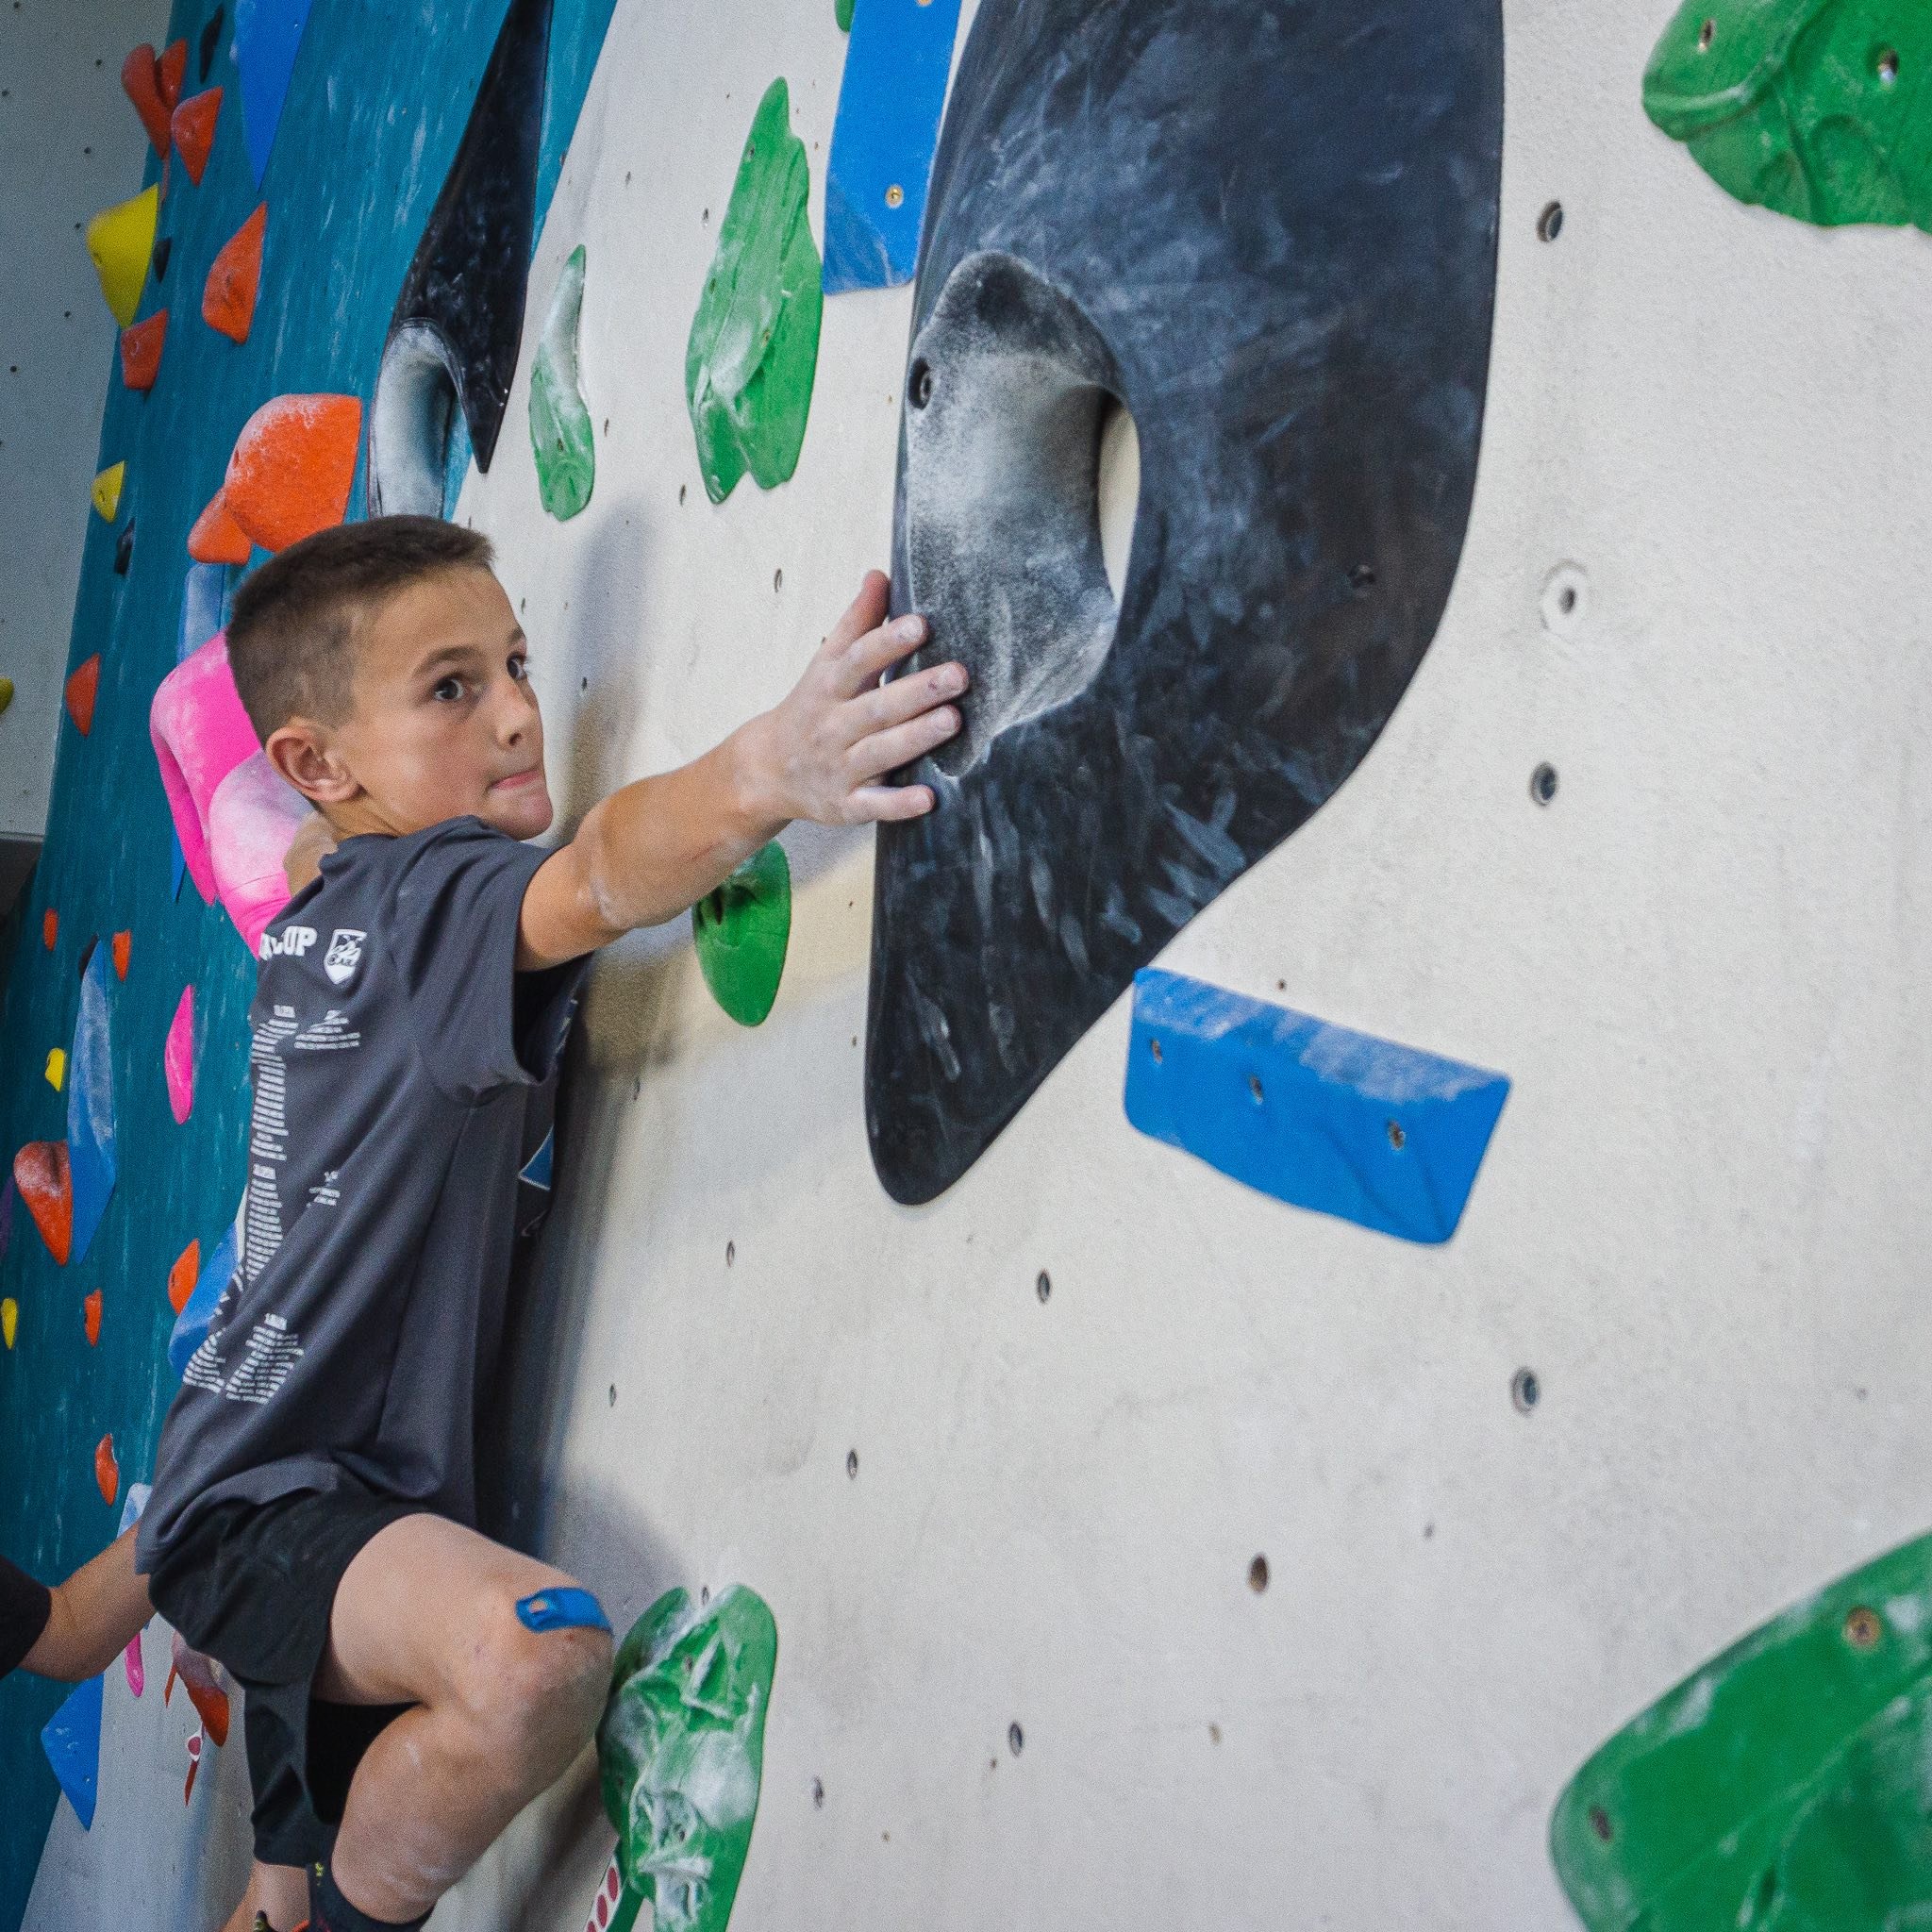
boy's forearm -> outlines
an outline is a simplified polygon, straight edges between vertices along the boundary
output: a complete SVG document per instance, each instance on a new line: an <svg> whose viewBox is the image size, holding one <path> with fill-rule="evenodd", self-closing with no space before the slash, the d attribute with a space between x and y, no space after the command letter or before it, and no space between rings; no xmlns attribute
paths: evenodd
<svg viewBox="0 0 1932 1932"><path fill-rule="evenodd" d="M24 1661L25 1668L38 1675L80 1682L105 1670L153 1615L145 1579L135 1573L134 1532L132 1528L54 1590L47 1625Z"/></svg>

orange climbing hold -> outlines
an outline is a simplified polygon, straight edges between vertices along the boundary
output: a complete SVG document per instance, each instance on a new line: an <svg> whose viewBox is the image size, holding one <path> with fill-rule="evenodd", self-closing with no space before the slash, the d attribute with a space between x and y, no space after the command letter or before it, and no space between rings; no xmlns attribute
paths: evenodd
<svg viewBox="0 0 1932 1932"><path fill-rule="evenodd" d="M104 1435L96 1447L94 1455L94 1471L97 1483L104 1500L111 1506L118 1496L120 1474L111 1435Z"/></svg>
<svg viewBox="0 0 1932 1932"><path fill-rule="evenodd" d="M171 116L179 102L188 61L188 43L184 37L172 44L158 57L156 64L158 96Z"/></svg>
<svg viewBox="0 0 1932 1932"><path fill-rule="evenodd" d="M202 307L203 317L209 325L239 342L245 342L250 332L259 287L265 234L267 205L263 202L216 255L206 280Z"/></svg>
<svg viewBox="0 0 1932 1932"><path fill-rule="evenodd" d="M13 1164L14 1183L54 1260L64 1267L68 1259L72 1241L72 1180L67 1143L63 1141L28 1142L17 1152Z"/></svg>
<svg viewBox="0 0 1932 1932"><path fill-rule="evenodd" d="M101 1290L94 1290L84 1298L84 1325L87 1339L90 1346L97 1346L101 1328L103 1297Z"/></svg>
<svg viewBox="0 0 1932 1932"><path fill-rule="evenodd" d="M99 684L101 661L100 654L94 654L82 663L67 679L65 687L65 705L71 718L83 737L91 733Z"/></svg>
<svg viewBox="0 0 1932 1932"><path fill-rule="evenodd" d="M168 322L168 310L164 308L123 330L120 342L123 375L125 387L142 391L151 391L158 376Z"/></svg>
<svg viewBox="0 0 1932 1932"><path fill-rule="evenodd" d="M172 1308L177 1316L183 1312L194 1291L200 1268L200 1251L198 1239L190 1243L171 1268L168 1279L168 1298Z"/></svg>
<svg viewBox="0 0 1932 1932"><path fill-rule="evenodd" d="M173 141L192 183L198 186L202 181L213 142L224 91L216 86L183 102L173 111L171 129Z"/></svg>
<svg viewBox="0 0 1932 1932"><path fill-rule="evenodd" d="M219 489L192 525L188 541L189 554L195 561L207 564L247 564L252 554L252 541L228 511L225 490Z"/></svg>
<svg viewBox="0 0 1932 1932"><path fill-rule="evenodd" d="M170 140L170 108L164 101L160 86L159 61L152 45L144 43L127 55L121 72L122 84L141 119L158 156L166 157Z"/></svg>
<svg viewBox="0 0 1932 1932"><path fill-rule="evenodd" d="M56 946L58 931L58 915L57 909L49 908L43 913L42 927L43 945L51 952Z"/></svg>
<svg viewBox="0 0 1932 1932"><path fill-rule="evenodd" d="M122 931L111 935L111 951L113 962L118 978L125 982L127 976L131 957L131 931Z"/></svg>
<svg viewBox="0 0 1932 1932"><path fill-rule="evenodd" d="M279 551L322 529L341 524L346 512L358 454L362 413L359 400L354 396L318 394L278 396L258 408L242 429L232 454L223 489L228 512L248 536L271 551Z"/></svg>

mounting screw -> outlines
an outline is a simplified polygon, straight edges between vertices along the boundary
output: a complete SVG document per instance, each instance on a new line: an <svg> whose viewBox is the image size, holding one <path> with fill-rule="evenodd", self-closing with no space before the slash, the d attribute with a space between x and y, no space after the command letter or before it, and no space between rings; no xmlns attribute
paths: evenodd
<svg viewBox="0 0 1932 1932"><path fill-rule="evenodd" d="M927 408L933 394L934 379L930 364L922 358L914 363L911 370L908 390L909 400L915 408L922 409Z"/></svg>
<svg viewBox="0 0 1932 1932"><path fill-rule="evenodd" d="M1045 1270L1041 1270L1037 1276L1036 1291L1039 1301L1043 1304L1050 1299L1052 1289L1050 1274Z"/></svg>
<svg viewBox="0 0 1932 1932"><path fill-rule="evenodd" d="M1849 1610L1844 1621L1843 1631L1845 1640L1854 1649L1868 1652L1876 1648L1883 1634L1882 1623L1877 1613L1868 1607L1860 1606Z"/></svg>
<svg viewBox="0 0 1932 1932"><path fill-rule="evenodd" d="M1521 1414L1529 1415L1539 1404L1541 1393L1539 1378L1533 1370L1523 1368L1518 1371L1512 1378L1510 1389L1512 1402Z"/></svg>

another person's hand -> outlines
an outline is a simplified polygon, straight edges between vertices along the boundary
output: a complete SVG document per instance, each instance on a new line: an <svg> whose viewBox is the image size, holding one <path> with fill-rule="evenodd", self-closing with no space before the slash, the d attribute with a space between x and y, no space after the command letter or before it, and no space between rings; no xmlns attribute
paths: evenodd
<svg viewBox="0 0 1932 1932"><path fill-rule="evenodd" d="M774 709L746 724L741 733L748 775L762 816L777 822L805 819L833 825L911 819L933 809L933 791L924 784L895 786L879 782L958 735L962 720L954 703L968 688L965 667L953 661L882 684L882 675L920 647L928 633L924 618L909 616L887 623L889 583L883 574L871 572L854 602L816 654L797 686Z"/></svg>

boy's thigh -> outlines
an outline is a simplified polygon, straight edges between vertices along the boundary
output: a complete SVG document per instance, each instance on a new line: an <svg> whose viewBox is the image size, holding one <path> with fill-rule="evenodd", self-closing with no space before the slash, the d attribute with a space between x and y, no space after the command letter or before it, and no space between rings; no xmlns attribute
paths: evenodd
<svg viewBox="0 0 1932 1932"><path fill-rule="evenodd" d="M413 1513L384 1526L359 1550L341 1578L330 1617L328 1645L314 1681L315 1694L329 1701L357 1705L437 1704L461 1700L482 1652L523 1637L515 1607L530 1596L572 1584L565 1574L439 1516Z"/></svg>

